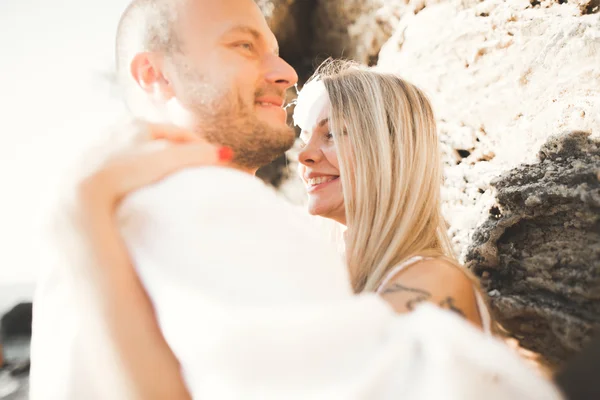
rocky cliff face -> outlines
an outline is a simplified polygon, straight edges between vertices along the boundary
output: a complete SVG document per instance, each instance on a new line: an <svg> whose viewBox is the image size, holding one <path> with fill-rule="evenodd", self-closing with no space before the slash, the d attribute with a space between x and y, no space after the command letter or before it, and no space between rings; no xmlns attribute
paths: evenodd
<svg viewBox="0 0 600 400"><path fill-rule="evenodd" d="M496 317L525 347L541 353L549 365L557 365L580 349L600 320L597 281L600 277L600 229L598 137L600 133L600 17L598 0L541 1L537 0L265 0L262 7L273 7L272 26L282 42L287 57L306 76L311 65L328 56L354 59L398 74L424 89L434 103L446 164L444 206L455 248L467 266L480 276L490 294ZM307 35L292 39L301 30Z"/></svg>
<svg viewBox="0 0 600 400"><path fill-rule="evenodd" d="M550 138L538 154L538 163L523 164L506 172L490 183L494 189L496 204L490 208L487 220L476 229L469 242L465 264L480 277L484 288L488 290L491 305L500 322L506 330L519 339L522 346L541 353L550 365L557 365L580 350L596 329L600 329L600 140L589 138L586 132L573 132Z"/></svg>

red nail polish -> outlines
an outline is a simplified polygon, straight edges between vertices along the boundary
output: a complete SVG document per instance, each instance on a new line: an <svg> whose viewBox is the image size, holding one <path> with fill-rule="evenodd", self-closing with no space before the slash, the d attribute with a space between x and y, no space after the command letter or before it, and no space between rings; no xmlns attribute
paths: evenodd
<svg viewBox="0 0 600 400"><path fill-rule="evenodd" d="M233 151L231 148L227 147L221 147L218 151L218 156L219 160L223 162L230 161L233 157Z"/></svg>

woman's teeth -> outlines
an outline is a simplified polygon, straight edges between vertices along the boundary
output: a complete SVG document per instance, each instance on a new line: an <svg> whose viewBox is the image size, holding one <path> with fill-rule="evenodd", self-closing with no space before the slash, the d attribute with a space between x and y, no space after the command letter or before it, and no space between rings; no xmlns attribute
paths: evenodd
<svg viewBox="0 0 600 400"><path fill-rule="evenodd" d="M307 181L310 186L314 186L332 181L338 177L332 176L323 176L321 177L307 179L309 180Z"/></svg>

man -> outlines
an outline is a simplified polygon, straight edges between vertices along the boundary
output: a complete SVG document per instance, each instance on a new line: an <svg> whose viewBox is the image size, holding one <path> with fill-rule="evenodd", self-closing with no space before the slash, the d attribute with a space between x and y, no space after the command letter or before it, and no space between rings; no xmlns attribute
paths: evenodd
<svg viewBox="0 0 600 400"><path fill-rule="evenodd" d="M278 56L278 44L256 4L251 0L134 0L124 13L118 28L116 44L116 66L118 78L125 93L127 106L135 117L152 122L175 124L198 133L210 141L230 147L235 153L234 165L239 169L251 173L278 157L294 143L293 130L286 125L286 112L283 108L286 90L297 82L296 72ZM65 270L65 264L77 263L73 248L67 260L62 253L39 284L36 299L32 345L33 366L31 391L33 399L66 399L117 398L123 385L116 373L97 371L101 367L117 369L117 358L111 358L109 349L94 349L92 345L104 346L107 338L93 336L100 334L100 321L93 318L94 310L80 311L82 292L94 290L86 286L88 279L82 278L74 284L74 274L83 272Z"/></svg>
<svg viewBox="0 0 600 400"><path fill-rule="evenodd" d="M498 346L452 317L430 309L400 320L376 295L353 297L344 266L332 246L250 174L292 146L293 134L285 124L286 115L282 107L286 89L295 84L297 78L292 68L277 56L277 44L253 0L136 0L125 13L119 28L117 44L117 70L133 115L148 121L178 125L234 151L233 166L243 172L220 169L189 169L131 196L121 208L122 234L153 304L164 336L179 362L192 397L206 399L300 399L479 398L483 388L492 392L488 398L556 398L551 389L532 377ZM61 253L62 259L40 284L34 316L31 400L134 399L95 299L95 274L87 268L85 244L78 239L76 219L67 217L58 234L70 247ZM511 368L490 375L495 369L475 355L469 346L488 351L489 357ZM530 380L528 390L520 390L521 381L505 383L502 378L513 373Z"/></svg>
<svg viewBox="0 0 600 400"><path fill-rule="evenodd" d="M192 130L212 142L231 147L236 157L235 166L251 173L276 158L292 146L294 138L292 129L286 125L286 112L283 108L287 89L297 83L297 76L293 68L280 58L277 42L256 5L250 0L207 1L203 0L150 0L134 2L122 18L117 37L117 67L119 79L126 91L127 103L135 116L149 121L172 123Z"/></svg>

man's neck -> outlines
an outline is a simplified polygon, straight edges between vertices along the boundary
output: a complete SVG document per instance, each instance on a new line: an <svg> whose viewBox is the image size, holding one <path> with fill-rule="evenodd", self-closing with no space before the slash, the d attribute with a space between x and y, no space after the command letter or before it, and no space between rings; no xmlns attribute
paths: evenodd
<svg viewBox="0 0 600 400"><path fill-rule="evenodd" d="M232 164L231 166L232 168L242 172L247 173L251 175L255 176L258 170L259 169L245 168L236 166Z"/></svg>
<svg viewBox="0 0 600 400"><path fill-rule="evenodd" d="M179 115L179 118L169 118L169 121L163 123L160 125L172 125L190 132L195 132L196 135L203 136L197 132L202 131L198 123L191 114L186 112ZM239 166L232 162L228 166L239 171L253 175L256 175L258 168L250 168Z"/></svg>

